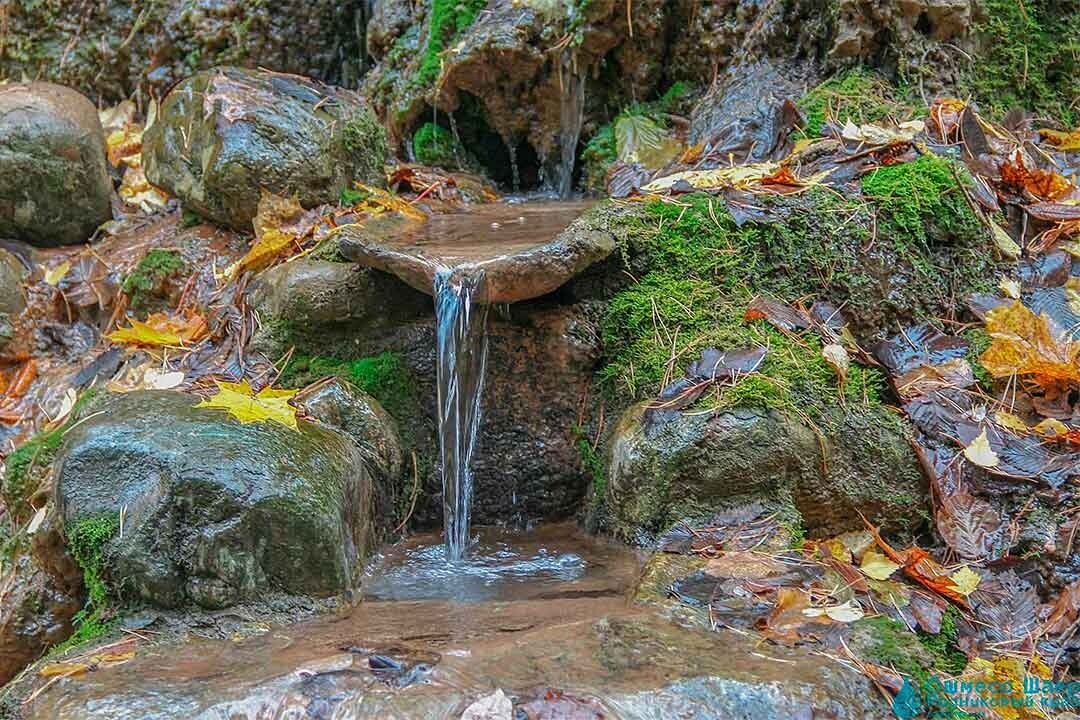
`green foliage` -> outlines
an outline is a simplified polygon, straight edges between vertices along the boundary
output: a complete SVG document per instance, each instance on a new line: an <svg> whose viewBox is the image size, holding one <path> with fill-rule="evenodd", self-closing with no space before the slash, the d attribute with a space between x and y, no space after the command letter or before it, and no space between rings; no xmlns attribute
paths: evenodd
<svg viewBox="0 0 1080 720"><path fill-rule="evenodd" d="M346 187L342 189L339 195L339 202L342 207L351 207L360 203L372 196L372 193L366 190Z"/></svg>
<svg viewBox="0 0 1080 720"><path fill-rule="evenodd" d="M595 504L602 502L606 491L607 479L604 460L590 441L584 428L575 425L572 429L574 439L574 445L578 452L584 469L592 480L592 493L591 502Z"/></svg>
<svg viewBox="0 0 1080 720"><path fill-rule="evenodd" d="M119 514L112 513L82 520L65 528L68 548L82 571L87 594L87 604L74 616L75 633L67 640L52 651L57 653L95 639L107 633L116 625L117 619L111 602L113 595L106 582L106 560L105 545L119 532Z"/></svg>
<svg viewBox="0 0 1080 720"><path fill-rule="evenodd" d="M121 289L130 299L132 308L143 307L152 297L161 292L163 283L183 271L185 264L180 253L174 250L152 249L144 255L134 269L125 276Z"/></svg>
<svg viewBox="0 0 1080 720"><path fill-rule="evenodd" d="M438 79L441 72L442 53L449 47L458 36L471 26L479 12L486 6L488 0L433 0L431 4L428 40L415 81L420 86L425 88L433 86Z"/></svg>
<svg viewBox="0 0 1080 720"><path fill-rule="evenodd" d="M413 139L413 148L417 161L422 164L452 169L460 168L468 164L466 150L450 131L432 122L428 122L422 125L415 133Z"/></svg>
<svg viewBox="0 0 1080 720"><path fill-rule="evenodd" d="M685 82L676 82L656 100L648 103L635 103L624 109L609 122L598 129L586 144L581 156L583 172L583 181L586 189L598 192L603 191L608 167L617 158L617 141L615 129L621 119L640 117L647 119L666 131L667 126L664 114L684 109L683 106L692 94L693 88Z"/></svg>
<svg viewBox="0 0 1080 720"><path fill-rule="evenodd" d="M892 86L873 71L860 67L856 67L844 71L825 80L800 99L797 104L806 121L803 133L805 137L818 137L827 119L842 123L849 120L857 124L876 122L905 113L903 108L896 100Z"/></svg>
<svg viewBox="0 0 1080 720"><path fill-rule="evenodd" d="M1074 3L1057 0L984 0L985 20L974 29L983 46L966 73L964 85L984 108L1000 116L1013 107L1020 107L1050 116L1071 125L1080 123L1080 19Z"/></svg>
<svg viewBox="0 0 1080 720"><path fill-rule="evenodd" d="M912 162L880 167L863 178L862 187L863 195L873 199L881 206L883 222L879 222L878 231L886 233L886 237L909 248L916 245L927 250L933 245L958 239L963 240L980 237L985 230L972 211L957 179L956 171L950 162L933 155L925 155Z"/></svg>
<svg viewBox="0 0 1080 720"><path fill-rule="evenodd" d="M397 353L385 352L376 356L352 360L343 360L331 357L293 356L277 381L284 387L303 387L324 377L332 376L347 380L376 399L394 417L403 417L400 413L413 403L413 384L408 370Z"/></svg>

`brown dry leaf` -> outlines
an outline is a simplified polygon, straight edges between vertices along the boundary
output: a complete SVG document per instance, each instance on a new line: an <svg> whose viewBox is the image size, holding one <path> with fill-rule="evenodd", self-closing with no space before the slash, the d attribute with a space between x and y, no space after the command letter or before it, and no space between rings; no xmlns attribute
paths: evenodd
<svg viewBox="0 0 1080 720"><path fill-rule="evenodd" d="M164 209L168 202L168 195L164 192L149 182L142 167L138 166L131 166L125 172L121 184L117 192L121 199L130 204L138 207L145 213L149 214Z"/></svg>
<svg viewBox="0 0 1080 720"><path fill-rule="evenodd" d="M810 598L803 590L791 587L782 587L777 590L776 604L769 614L761 618L755 623L755 627L772 640L785 644L792 645L805 638L802 629L809 624L830 624L832 620L826 616L808 617L803 611L810 608Z"/></svg>
<svg viewBox="0 0 1080 720"><path fill-rule="evenodd" d="M1002 532L1003 522L997 511L987 502L970 494L965 489L943 499L935 514L936 527L943 539L961 558L968 560L983 560L989 556Z"/></svg>
<svg viewBox="0 0 1080 720"><path fill-rule="evenodd" d="M887 558L900 566L906 575L928 589L945 597L966 608L969 604L967 598L941 565L932 559L926 551L916 546L900 551L893 548L882 538L878 529L868 525L868 528L874 536L876 542Z"/></svg>
<svg viewBox="0 0 1080 720"><path fill-rule="evenodd" d="M1043 627L1043 632L1051 636L1057 636L1067 631L1077 620L1080 615L1080 579L1069 585L1059 594Z"/></svg>
<svg viewBox="0 0 1080 720"><path fill-rule="evenodd" d="M986 332L992 337L992 343L980 357L981 363L994 377L1031 376L1040 384L1044 385L1059 381L1073 383L1080 382L1080 342L1072 341L1055 327L1048 316L1035 314L1019 301L1010 305L994 308L986 316Z"/></svg>
<svg viewBox="0 0 1080 720"><path fill-rule="evenodd" d="M117 168L122 163L131 168L141 167L141 156L143 129L140 125L133 123L126 123L122 128L115 130L109 134L106 140L108 161Z"/></svg>
<svg viewBox="0 0 1080 720"><path fill-rule="evenodd" d="M170 316L163 313L153 313L144 322L131 318L129 327L117 330L107 336L114 343L139 347L182 347L196 342L204 337L208 332L205 317L194 311L190 311L182 316Z"/></svg>

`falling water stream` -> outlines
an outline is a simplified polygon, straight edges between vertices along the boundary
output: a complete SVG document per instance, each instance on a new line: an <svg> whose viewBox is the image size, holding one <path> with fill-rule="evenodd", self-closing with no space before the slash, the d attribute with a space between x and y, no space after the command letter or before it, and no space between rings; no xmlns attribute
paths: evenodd
<svg viewBox="0 0 1080 720"><path fill-rule="evenodd" d="M480 422L480 404L484 383L487 353L486 321L487 304L473 304L483 294L484 270L476 266L466 264L452 268L441 268L435 273L434 287L437 328L437 377L440 453L443 497L445 550L449 561L462 560L469 541L470 510L473 487L471 463Z"/></svg>
<svg viewBox="0 0 1080 720"><path fill-rule="evenodd" d="M559 137L560 155L556 180L556 189L560 198L565 199L570 198L573 187L573 176L577 146L583 124L584 110L585 78L576 71L574 62L571 57L565 64L563 79L563 89L560 108L560 130Z"/></svg>

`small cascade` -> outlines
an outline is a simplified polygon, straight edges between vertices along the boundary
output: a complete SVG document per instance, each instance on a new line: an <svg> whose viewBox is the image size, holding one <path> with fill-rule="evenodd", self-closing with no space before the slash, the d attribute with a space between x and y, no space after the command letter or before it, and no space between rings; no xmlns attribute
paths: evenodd
<svg viewBox="0 0 1080 720"><path fill-rule="evenodd" d="M576 63L572 55L567 55L563 63L563 73L561 78L562 90L560 109L559 149L560 155L555 178L555 188L560 198L565 199L570 197L573 189L573 174L575 165L576 153L584 116L585 77L577 72Z"/></svg>
<svg viewBox="0 0 1080 720"><path fill-rule="evenodd" d="M483 389L488 345L486 331L487 304L474 305L474 299L483 295L484 271L473 266L462 265L451 269L441 268L435 273L434 283L437 329L437 375L440 454L444 512L444 538L447 558L452 561L462 559L469 541L470 510L473 487L471 464L480 422L480 402Z"/></svg>

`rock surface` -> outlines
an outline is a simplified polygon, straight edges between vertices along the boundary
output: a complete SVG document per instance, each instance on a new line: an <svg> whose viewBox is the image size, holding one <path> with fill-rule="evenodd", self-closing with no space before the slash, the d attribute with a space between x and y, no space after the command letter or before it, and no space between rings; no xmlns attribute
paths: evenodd
<svg viewBox="0 0 1080 720"><path fill-rule="evenodd" d="M350 85L356 81L363 60L362 37L364 10L359 3L330 0L279 0L271 4L238 0L162 0L147 4L118 0L101 0L72 13L69 0L43 0L8 4L5 16L5 42L0 47L0 75L10 78L25 76L45 79L73 87L109 105L148 90L159 96L195 70L216 65L232 64L311 76L327 82Z"/></svg>
<svg viewBox="0 0 1080 720"><path fill-rule="evenodd" d="M613 236L602 232L566 233L562 232L578 215L589 207L588 203L537 203L522 206L500 203L479 206L464 215L433 215L423 225L403 227L398 234L379 236L367 228L346 226L340 232L340 253L352 261L393 274L417 290L433 295L435 274L441 270L467 266L484 271L482 293L474 300L489 304L512 303L541 297L556 290L588 267L608 257L616 248Z"/></svg>
<svg viewBox="0 0 1080 720"><path fill-rule="evenodd" d="M194 408L198 397L168 391L138 391L108 398L96 414L68 432L56 466L56 501L66 526L124 512L124 532L105 546L107 580L123 596L167 608L193 603L208 608L223 607L270 590L323 597L351 589L374 537L371 479L358 450L347 436L301 420L299 432L273 423L242 424L220 409Z"/></svg>
<svg viewBox="0 0 1080 720"><path fill-rule="evenodd" d="M473 516L477 524L572 515L590 481L576 446L574 427L578 421L583 397L587 397L601 353L594 307L587 303L563 302L551 297L512 305L506 314L491 312L488 317L489 359L482 409L483 417L474 463L476 477ZM413 519L422 527L441 523L440 486L434 459L436 451L435 323L431 299L386 273L352 264L304 259L270 270L251 292L251 305L259 314L263 329L257 338L259 348L269 356L279 357L294 346L298 354L343 361L370 358L389 352L399 360L406 375L405 388L393 384L386 398L375 388L367 388L394 416L400 429L406 457L416 449L423 488Z"/></svg>
<svg viewBox="0 0 1080 720"><path fill-rule="evenodd" d="M23 534L13 541L11 561L0 578L0 685L4 684L29 663L37 659L49 648L67 638L72 633L72 619L83 606L83 575L65 548L55 513L50 512L31 536Z"/></svg>
<svg viewBox="0 0 1080 720"><path fill-rule="evenodd" d="M0 86L0 237L16 238L38 246L54 246L85 242L99 225L111 218L110 198L112 187L107 167L104 136L95 107L75 90L47 83L14 83Z"/></svg>
<svg viewBox="0 0 1080 720"><path fill-rule="evenodd" d="M789 521L799 522L812 536L828 536L863 527L858 511L871 521L894 529L911 530L921 520L911 515L925 503L927 489L903 427L887 410L862 410L841 416L836 429L823 431L775 412L745 409L716 412L690 411L646 418L647 401L630 408L620 420L610 442L607 499L613 529L624 538L642 541L684 519L706 520L717 510L757 500L789 516Z"/></svg>
<svg viewBox="0 0 1080 720"><path fill-rule="evenodd" d="M296 198L306 207L337 201L340 193L355 180L381 184L386 148L383 132L354 93L326 86L304 78L265 71L224 67L198 73L176 86L163 101L156 123L144 133L143 160L149 181L178 196L186 207L207 218L239 230L250 230L262 190Z"/></svg>

